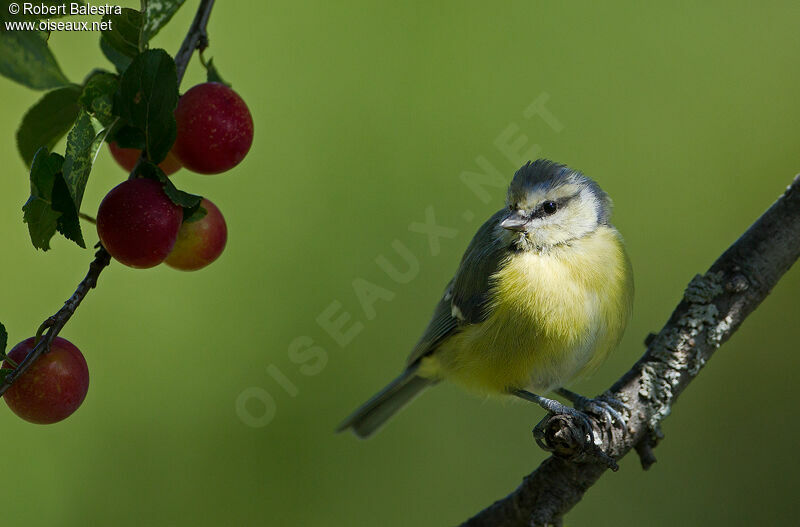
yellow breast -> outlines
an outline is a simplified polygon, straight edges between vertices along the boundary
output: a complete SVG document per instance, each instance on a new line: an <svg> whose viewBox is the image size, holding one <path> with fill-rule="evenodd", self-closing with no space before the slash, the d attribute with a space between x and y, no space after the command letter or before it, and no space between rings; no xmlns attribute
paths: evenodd
<svg viewBox="0 0 800 527"><path fill-rule="evenodd" d="M483 392L505 392L511 388L526 388L542 392L562 386L577 375L593 370L619 342L630 314L633 293L632 272L621 238L614 228L602 226L588 236L545 252L526 251L512 255L494 276L489 317L484 322L469 326L443 343L422 365L422 370L457 382Z"/></svg>

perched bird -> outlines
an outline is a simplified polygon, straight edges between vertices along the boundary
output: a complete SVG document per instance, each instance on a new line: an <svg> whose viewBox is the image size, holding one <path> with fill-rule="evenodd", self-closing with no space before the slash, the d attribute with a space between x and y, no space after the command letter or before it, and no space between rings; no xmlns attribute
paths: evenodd
<svg viewBox="0 0 800 527"><path fill-rule="evenodd" d="M490 217L477 231L437 305L428 326L411 353L404 372L349 416L336 431L351 429L359 437L366 438L424 389L447 379L484 394L506 394L533 401L552 413L576 413L572 408L537 394L554 390L583 407L599 405L563 388L568 382L595 369L618 344L630 317L633 295L632 271L620 233L609 223L611 200L594 181L567 166L546 160L525 163L515 174L507 192L506 207Z"/></svg>

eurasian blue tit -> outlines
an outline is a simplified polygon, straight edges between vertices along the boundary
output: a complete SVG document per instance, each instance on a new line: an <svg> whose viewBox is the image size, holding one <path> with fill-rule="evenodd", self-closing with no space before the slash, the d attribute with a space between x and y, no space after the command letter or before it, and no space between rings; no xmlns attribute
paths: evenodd
<svg viewBox="0 0 800 527"><path fill-rule="evenodd" d="M424 389L447 379L484 394L504 394L536 402L552 413L567 408L559 402L535 394L554 390L574 401L584 399L563 388L567 383L594 370L618 344L631 314L633 294L632 270L621 236L610 222L611 199L594 181L567 166L546 160L525 163L515 174L507 192L506 207L492 215L478 230L469 245L454 276L445 289L427 327L411 353L403 373L349 416L337 430L352 429L359 437L368 437Z"/></svg>

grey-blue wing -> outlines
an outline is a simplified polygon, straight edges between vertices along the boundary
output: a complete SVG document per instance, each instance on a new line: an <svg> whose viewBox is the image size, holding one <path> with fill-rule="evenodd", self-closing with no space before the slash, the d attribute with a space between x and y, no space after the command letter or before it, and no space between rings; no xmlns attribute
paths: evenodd
<svg viewBox="0 0 800 527"><path fill-rule="evenodd" d="M451 303L455 312L467 323L471 324L483 321L487 318L493 275L499 270L510 253L508 248L503 242L497 231L504 232L498 223L506 216L508 210L500 210L482 225L467 248L453 282Z"/></svg>
<svg viewBox="0 0 800 527"><path fill-rule="evenodd" d="M457 272L446 288L434 311L433 315L424 333L409 356L408 363L412 364L435 349L444 340L465 326L483 321L488 317L489 313L492 276L499 270L508 254L508 249L495 233L499 223L506 213L504 209L496 213L479 228L463 256Z"/></svg>
<svg viewBox="0 0 800 527"><path fill-rule="evenodd" d="M440 342L455 332L458 328L459 322L452 314L451 304L453 279L450 281L438 303L431 318L426 329L412 351L408 359L408 364L412 364L438 346Z"/></svg>

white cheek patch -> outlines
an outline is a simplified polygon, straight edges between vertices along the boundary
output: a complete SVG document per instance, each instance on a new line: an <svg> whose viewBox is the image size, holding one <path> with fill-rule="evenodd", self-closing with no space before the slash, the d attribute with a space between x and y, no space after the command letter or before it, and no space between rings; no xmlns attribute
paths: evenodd
<svg viewBox="0 0 800 527"><path fill-rule="evenodd" d="M531 223L532 227L526 234L534 246L541 247L556 245L574 239L580 238L594 231L598 224L598 200L589 190L582 190L578 195L572 194L570 200L553 215L536 218ZM548 195L548 199L553 197Z"/></svg>
<svg viewBox="0 0 800 527"><path fill-rule="evenodd" d="M599 204L596 198L589 191L584 191L577 199L581 200L581 206L572 208L573 216L570 221L574 227L576 238L593 231L597 227L598 217L598 212Z"/></svg>

